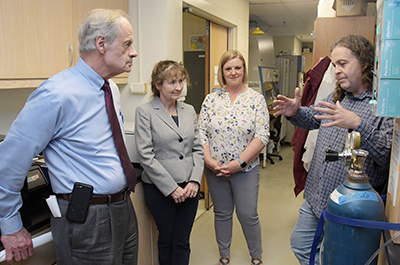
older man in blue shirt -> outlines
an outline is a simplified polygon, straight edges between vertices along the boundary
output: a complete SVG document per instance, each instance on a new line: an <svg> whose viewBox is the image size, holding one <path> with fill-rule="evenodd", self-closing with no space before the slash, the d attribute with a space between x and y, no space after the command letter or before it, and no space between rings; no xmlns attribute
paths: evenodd
<svg viewBox="0 0 400 265"><path fill-rule="evenodd" d="M347 179L346 169L341 161L324 163L325 150L329 149L337 151L343 151L347 134L351 129L361 134L360 148L368 151L369 155L364 162L364 168L369 177L370 184L378 190L387 182L389 166L392 137L394 122L393 118L375 116L369 101L373 99L372 88L374 54L375 48L365 37L358 35L348 35L341 38L334 43L331 50L332 63L335 68L335 75L338 83L335 91L317 105L306 107L300 107L299 88L295 90L296 98L292 99L279 95L275 103L278 104L275 115L285 115L291 123L306 130L319 129L318 136L311 165L308 174L305 189L305 201L300 209L300 214L291 236L291 246L294 253L302 265L308 264L313 240L319 218L333 190ZM320 263L317 257L315 265Z"/></svg>
<svg viewBox="0 0 400 265"><path fill-rule="evenodd" d="M115 83L109 79L121 73L131 71L132 59L138 55L133 46L133 31L126 14L118 10L94 9L87 17L80 27L78 32L81 56L75 67L63 71L50 78L31 94L26 104L12 125L0 147L0 217L1 239L5 248L8 262L25 259L34 254L30 235L23 227L20 215L18 211L22 204L20 192L32 162L32 158L43 151L54 193L67 195L58 199L62 214L62 218L52 218L52 231L57 253L57 264L137 264L137 224L132 202L124 196L112 203L90 204L86 222L82 224L70 221L65 218L68 205L68 196L72 191L75 182L85 183L93 186L93 194L103 196L117 195L126 190L127 182L113 138L102 88L106 80L110 83L116 114L120 113L119 91ZM117 114L122 129L122 118Z"/></svg>

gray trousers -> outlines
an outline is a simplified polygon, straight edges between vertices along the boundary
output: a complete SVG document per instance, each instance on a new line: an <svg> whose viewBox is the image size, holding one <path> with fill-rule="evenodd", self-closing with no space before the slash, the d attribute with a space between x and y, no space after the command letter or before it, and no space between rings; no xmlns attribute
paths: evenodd
<svg viewBox="0 0 400 265"><path fill-rule="evenodd" d="M138 255L138 229L136 215L132 203L130 199L110 204L94 204L90 205L87 217L86 222L82 224L69 221L65 218L68 204L68 201L58 198L62 216L61 218L51 218L51 227L57 255L57 264L60 265L94 264L99 265L118 265L122 264L137 265Z"/></svg>
<svg viewBox="0 0 400 265"><path fill-rule="evenodd" d="M216 177L216 174L209 169L205 167L205 174L211 195L213 203L215 218L215 226L216 238L219 250L221 256L229 256L232 238L233 214L235 206L236 208L236 214L241 225L248 247L251 257L256 258L260 257L262 253L261 227L257 210L258 202L260 171L258 165L257 167L248 172L238 172L228 177Z"/></svg>

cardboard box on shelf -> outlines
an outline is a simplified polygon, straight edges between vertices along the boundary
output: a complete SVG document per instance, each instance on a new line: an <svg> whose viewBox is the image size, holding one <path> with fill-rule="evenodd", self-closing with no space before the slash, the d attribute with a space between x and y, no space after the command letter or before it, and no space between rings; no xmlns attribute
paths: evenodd
<svg viewBox="0 0 400 265"><path fill-rule="evenodd" d="M400 175L400 119L396 117L396 119L393 137L390 169L388 187L388 194L386 204L386 215L388 222L395 223L400 223L400 183L399 179ZM392 237L400 232L400 231L390 231ZM400 238L399 237L393 242L400 245Z"/></svg>
<svg viewBox="0 0 400 265"><path fill-rule="evenodd" d="M378 0L377 5L377 35L382 39L400 39L400 0Z"/></svg>
<svg viewBox="0 0 400 265"><path fill-rule="evenodd" d="M379 60L378 66L379 70L380 78L396 79L400 79L400 60L399 62L400 54L400 40L383 40L376 46L379 47L378 61Z"/></svg>
<svg viewBox="0 0 400 265"><path fill-rule="evenodd" d="M380 79L376 82L377 88L377 100L378 106L376 111L377 111L376 115L381 116L396 117L400 117L400 79Z"/></svg>
<svg viewBox="0 0 400 265"><path fill-rule="evenodd" d="M375 61L374 70L376 74L374 78L373 89L376 95L377 106L375 109L375 113L379 116L383 116L400 117L400 61L397 59L400 58L400 0L378 0L377 5L377 16Z"/></svg>
<svg viewBox="0 0 400 265"><path fill-rule="evenodd" d="M337 17L350 16L366 16L367 12L368 2L367 0L335 0L333 6L333 7L336 11L336 15Z"/></svg>
<svg viewBox="0 0 400 265"><path fill-rule="evenodd" d="M333 9L334 0L320 0L318 6L317 11L318 9L317 16L318 17L336 17L336 13L334 7Z"/></svg>

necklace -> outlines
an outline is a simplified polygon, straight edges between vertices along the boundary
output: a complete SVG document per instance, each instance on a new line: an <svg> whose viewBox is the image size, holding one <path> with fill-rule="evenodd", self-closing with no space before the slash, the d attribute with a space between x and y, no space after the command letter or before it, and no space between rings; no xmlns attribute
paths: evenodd
<svg viewBox="0 0 400 265"><path fill-rule="evenodd" d="M175 117L178 116L177 113L176 108L175 111L172 113L170 112L171 117Z"/></svg>

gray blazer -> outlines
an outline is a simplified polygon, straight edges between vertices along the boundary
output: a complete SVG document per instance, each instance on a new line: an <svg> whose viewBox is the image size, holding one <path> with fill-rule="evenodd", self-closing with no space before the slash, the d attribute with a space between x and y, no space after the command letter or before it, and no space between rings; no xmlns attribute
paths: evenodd
<svg viewBox="0 0 400 265"><path fill-rule="evenodd" d="M194 181L200 184L203 172L204 160L203 148L200 142L195 110L192 106L182 102L177 102L177 108L179 128L173 120L159 98L155 96L152 101L140 106L136 108L135 127L135 138L140 162L144 170L142 174L142 180L146 183L154 184L166 197L170 194L177 188L179 183Z"/></svg>

